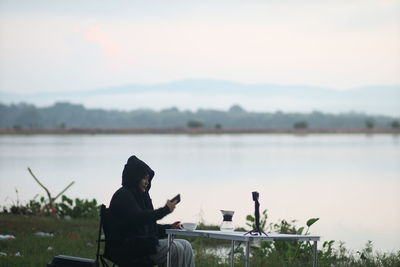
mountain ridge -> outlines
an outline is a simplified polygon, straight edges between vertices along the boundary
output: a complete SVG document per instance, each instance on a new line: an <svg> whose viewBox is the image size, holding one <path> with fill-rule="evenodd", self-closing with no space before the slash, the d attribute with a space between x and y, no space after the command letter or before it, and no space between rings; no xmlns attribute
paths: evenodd
<svg viewBox="0 0 400 267"><path fill-rule="evenodd" d="M302 85L285 85L264 83L248 84L223 80L201 79L187 79L164 83L146 84L148 85L132 84L66 92L42 92L23 94L8 92L0 92L0 98L3 103L29 102L39 106L50 105L58 101L66 101L85 104L85 106L109 109L118 108L124 110L134 109L139 107L160 109L175 106L183 109L187 108L193 110L200 107L225 109L234 104L239 104L250 110L270 111L277 110L306 112L313 110L318 110L326 112L347 112L352 111L395 116L400 115L400 85L378 85L359 87L346 90L339 90L330 88ZM142 104L148 102L148 106Z"/></svg>

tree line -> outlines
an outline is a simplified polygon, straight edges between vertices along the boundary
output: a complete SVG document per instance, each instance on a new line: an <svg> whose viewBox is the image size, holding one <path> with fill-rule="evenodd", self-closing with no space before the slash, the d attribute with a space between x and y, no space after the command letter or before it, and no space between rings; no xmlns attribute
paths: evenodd
<svg viewBox="0 0 400 267"><path fill-rule="evenodd" d="M200 109L196 111L180 110L174 107L158 111L147 109L138 109L130 111L95 109L89 109L80 104L76 104L65 102L58 102L51 106L45 107L37 107L31 104L24 103L14 104L0 104L0 128L7 129L44 129L89 128L102 128L106 129L117 128L180 128L184 127L191 128L236 129L360 129L389 128L398 129L400 125L399 118L387 116L351 112L338 114L325 113L318 111L306 113L275 111L277 112L255 112L247 111L238 105L234 105L226 111L210 109Z"/></svg>

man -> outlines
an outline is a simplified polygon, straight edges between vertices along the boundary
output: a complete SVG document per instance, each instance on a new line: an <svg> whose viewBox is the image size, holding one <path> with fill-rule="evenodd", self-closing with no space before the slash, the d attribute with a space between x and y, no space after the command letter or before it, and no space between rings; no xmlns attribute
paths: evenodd
<svg viewBox="0 0 400 267"><path fill-rule="evenodd" d="M157 224L157 221L174 211L177 203L169 200L168 199L164 207L154 209L149 193L154 175L154 171L145 163L135 156L131 156L128 160L124 168L122 176L122 187L115 192L110 203L109 209L110 219L110 241L106 246L112 258L131 258L133 262L143 262L149 259L154 263L160 265L165 265L167 260L168 244L166 237L165 229L180 229L180 223L176 222L170 225L163 225ZM191 245L188 241L181 239L175 239L171 246L171 254L172 266L181 267L194 267L193 251Z"/></svg>

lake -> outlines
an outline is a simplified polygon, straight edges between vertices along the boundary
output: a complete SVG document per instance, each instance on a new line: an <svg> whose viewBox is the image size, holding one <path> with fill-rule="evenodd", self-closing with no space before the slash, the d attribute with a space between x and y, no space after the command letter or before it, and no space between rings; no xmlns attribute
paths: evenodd
<svg viewBox="0 0 400 267"><path fill-rule="evenodd" d="M313 134L309 135L271 134L223 134L219 135L64 135L0 136L0 205L7 205L17 201L16 188L20 202L25 202L38 194L46 195L26 170L30 167L43 184L47 186L54 196L72 181L76 182L65 194L70 197L95 198L102 203L108 204L113 193L120 187L122 170L127 158L134 154L149 164L156 172L150 193L156 208L164 205L166 200L180 192L182 199L174 213L164 218L163 222L203 220L207 223L220 224L222 220L220 209L230 209L235 211L233 218L234 226L245 226L245 216L254 212L254 203L251 196L251 191L259 191L261 210L268 209L269 222L276 222L280 219L297 220L297 226L303 226L308 218L317 217L321 218L311 229L312 234L322 235L322 240L343 240L348 248L359 250L369 240L373 241L374 248L381 251L400 249L400 136L385 134L366 135L360 134Z"/></svg>

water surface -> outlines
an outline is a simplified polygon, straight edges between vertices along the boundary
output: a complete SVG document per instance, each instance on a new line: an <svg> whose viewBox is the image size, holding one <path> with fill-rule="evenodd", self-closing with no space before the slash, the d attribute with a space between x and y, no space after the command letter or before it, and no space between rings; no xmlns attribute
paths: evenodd
<svg viewBox="0 0 400 267"><path fill-rule="evenodd" d="M275 135L269 134L217 135L45 135L23 136L0 136L0 204L9 204L17 199L14 188L18 189L19 200L23 202L45 192L35 182L25 168L29 166L54 195L61 191L71 180L77 183L66 192L69 197L94 198L107 205L113 193L120 186L122 169L128 157L134 154L146 161L156 172L151 192L155 207L164 205L165 201L178 193L182 194L182 201L174 213L166 217L162 222L203 220L208 223L220 224L222 218L219 209L235 209L233 220L236 226L245 226L245 216L253 212L252 191L259 191L261 209L268 209L270 223L281 219L297 219L300 227L309 218L318 216L322 219L312 228L311 233L321 235L323 240L344 240L349 248L360 249L368 240L372 240L376 249L388 251L400 248L400 136L384 135L354 135L348 134L328 135Z"/></svg>

